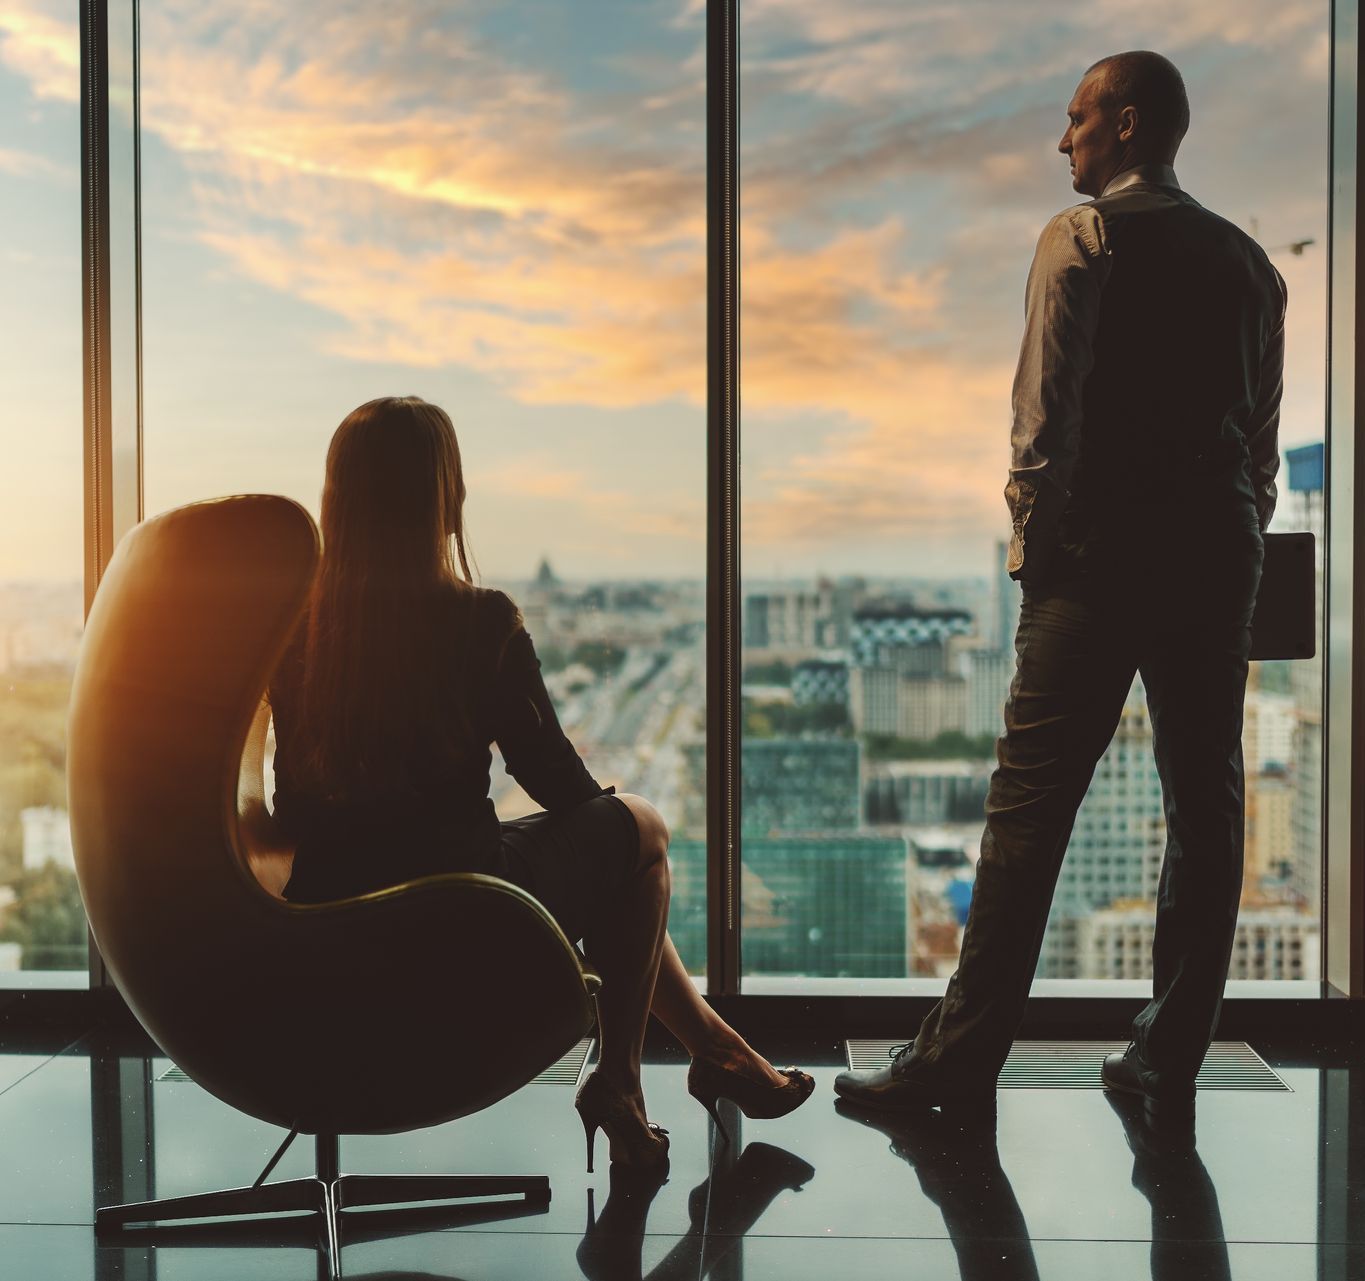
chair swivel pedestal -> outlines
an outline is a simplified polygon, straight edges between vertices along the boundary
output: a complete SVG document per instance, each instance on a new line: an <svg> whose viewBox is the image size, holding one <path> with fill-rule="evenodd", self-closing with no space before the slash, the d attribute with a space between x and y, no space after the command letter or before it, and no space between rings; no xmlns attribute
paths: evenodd
<svg viewBox="0 0 1365 1281"><path fill-rule="evenodd" d="M113 1244L127 1230L188 1221L256 1219L260 1216L309 1213L318 1217L318 1245L326 1259L326 1276L340 1277L341 1230L344 1211L486 1198L517 1199L527 1211L546 1208L552 1196L548 1177L541 1175L372 1175L340 1173L338 1135L332 1134L315 1137L316 1166L312 1176L269 1183L264 1180L295 1136L288 1138L258 1181L250 1186L169 1198L102 1207L96 1211L96 1234L105 1244Z"/></svg>

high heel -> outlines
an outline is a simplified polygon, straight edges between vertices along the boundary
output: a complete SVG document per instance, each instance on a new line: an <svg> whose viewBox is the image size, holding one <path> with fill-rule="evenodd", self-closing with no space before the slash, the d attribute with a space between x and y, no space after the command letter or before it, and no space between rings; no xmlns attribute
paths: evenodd
<svg viewBox="0 0 1365 1281"><path fill-rule="evenodd" d="M727 1145L731 1139L716 1110L717 1099L727 1098L736 1104L748 1119L772 1119L788 1114L807 1100L814 1090L814 1079L808 1074L794 1067L782 1068L779 1073L787 1079L782 1085L768 1085L707 1059L694 1058L689 1069L687 1084L689 1092L708 1111Z"/></svg>
<svg viewBox="0 0 1365 1281"><path fill-rule="evenodd" d="M594 1072L582 1084L575 1099L575 1107L584 1126L587 1154L587 1172L592 1173L596 1130L604 1129L616 1150L628 1154L621 1158L613 1157L613 1169L623 1166L642 1173L660 1173L667 1167L669 1146L668 1131L652 1123L642 1122L629 1107L624 1097L598 1072Z"/></svg>
<svg viewBox="0 0 1365 1281"><path fill-rule="evenodd" d="M728 1130L719 1113L717 1106L718 1096L705 1097L693 1090L689 1071L689 1090L707 1111L721 1136L726 1146L730 1145L730 1138Z"/></svg>

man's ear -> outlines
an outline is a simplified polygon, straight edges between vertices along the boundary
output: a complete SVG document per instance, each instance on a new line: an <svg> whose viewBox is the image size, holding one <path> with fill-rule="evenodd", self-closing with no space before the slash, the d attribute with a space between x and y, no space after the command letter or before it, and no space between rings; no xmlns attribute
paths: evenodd
<svg viewBox="0 0 1365 1281"><path fill-rule="evenodd" d="M1135 107L1129 106L1123 108L1119 114L1119 131L1118 136L1120 141L1126 143L1132 141L1138 122L1138 114Z"/></svg>

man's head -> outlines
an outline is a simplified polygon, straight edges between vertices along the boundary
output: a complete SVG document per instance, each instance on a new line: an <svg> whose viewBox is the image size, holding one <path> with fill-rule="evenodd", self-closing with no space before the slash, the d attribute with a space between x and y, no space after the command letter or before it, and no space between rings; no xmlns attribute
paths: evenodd
<svg viewBox="0 0 1365 1281"><path fill-rule="evenodd" d="M1070 158L1074 189L1083 194L1097 197L1116 174L1141 163L1172 163L1189 124L1189 107L1183 80L1177 68L1162 55L1146 51L1134 51L1108 56L1088 68L1068 106L1069 124L1057 147Z"/></svg>

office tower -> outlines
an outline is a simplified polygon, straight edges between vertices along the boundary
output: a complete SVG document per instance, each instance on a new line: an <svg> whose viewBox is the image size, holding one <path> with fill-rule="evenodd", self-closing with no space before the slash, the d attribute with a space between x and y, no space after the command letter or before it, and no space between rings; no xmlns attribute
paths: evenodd
<svg viewBox="0 0 1365 1281"><path fill-rule="evenodd" d="M821 578L813 588L791 587L747 594L744 600L744 647L750 650L770 651L776 654L799 655L844 648L849 644L852 618L866 588L861 579L845 578L835 581Z"/></svg>
<svg viewBox="0 0 1365 1281"><path fill-rule="evenodd" d="M987 762L963 761L877 761L866 765L863 788L865 821L871 825L929 826L976 821L982 818L992 765Z"/></svg>
<svg viewBox="0 0 1365 1281"><path fill-rule="evenodd" d="M1076 923L1119 900L1154 902L1165 846L1165 828L1160 781L1153 756L1151 727L1140 681L1134 684L1113 740L1097 766L1088 791L1079 810L1057 884L1038 973L1044 977L1074 977L1079 974L1081 941L1076 932Z"/></svg>
<svg viewBox="0 0 1365 1281"><path fill-rule="evenodd" d="M924 610L905 604L883 604L861 608L854 614L851 636L852 665L849 681L849 702L851 722L859 733L928 741L947 731L964 732L967 722L967 681L950 666L951 641L971 635L974 626L970 613L956 609Z"/></svg>
<svg viewBox="0 0 1365 1281"><path fill-rule="evenodd" d="M1243 910L1239 915L1229 969L1229 979L1293 979L1316 978L1319 972L1320 939L1317 922L1290 907L1270 906ZM1153 971L1151 950L1155 921L1155 906L1151 903L1128 903L1100 909L1076 921L1076 977L1091 979L1151 979Z"/></svg>
<svg viewBox="0 0 1365 1281"><path fill-rule="evenodd" d="M861 746L852 738L745 738L741 746L741 823L745 831L759 833L851 830L859 826L861 805L860 772ZM685 802L682 832L700 836L706 832L706 763L704 742L691 742L682 748L685 783L682 789Z"/></svg>
<svg viewBox="0 0 1365 1281"><path fill-rule="evenodd" d="M1297 718L1295 701L1292 695L1267 692L1249 685L1244 708L1243 749L1244 765L1248 778L1268 768L1289 766L1294 761L1294 737Z"/></svg>
<svg viewBox="0 0 1365 1281"><path fill-rule="evenodd" d="M992 581L993 589L993 613L990 637L993 647L1003 653L1013 655L1021 600L1021 586L1010 577L1007 570L1008 544L1005 540L997 540L994 545L994 555Z"/></svg>
<svg viewBox="0 0 1365 1281"><path fill-rule="evenodd" d="M855 730L861 734L890 736L927 743L947 732L966 732L968 696L967 682L959 675L911 675L890 666L853 667L850 674L850 715Z"/></svg>
<svg viewBox="0 0 1365 1281"><path fill-rule="evenodd" d="M848 738L786 739L746 739L741 746L741 825L746 834L848 830L858 828L860 816L860 744Z"/></svg>
<svg viewBox="0 0 1365 1281"><path fill-rule="evenodd" d="M742 852L741 897L743 920L743 962L746 975L762 976L861 977L904 977L911 949L907 937L906 882L907 847L903 838L841 832L773 837L745 837ZM705 879L705 842L675 841L670 851L678 911L669 924L682 957L705 954L705 917L694 888Z"/></svg>
<svg viewBox="0 0 1365 1281"><path fill-rule="evenodd" d="M1306 672L1301 688L1296 682L1296 721L1294 741L1294 783L1291 818L1290 889L1300 906L1316 919L1321 909L1323 850L1323 732L1320 686L1313 683L1314 673ZM1320 681L1320 663L1316 675Z"/></svg>
<svg viewBox="0 0 1365 1281"><path fill-rule="evenodd" d="M53 806L32 806L20 811L22 838L22 863L26 871L36 870L50 863L73 870L75 865L68 815L64 808Z"/></svg>
<svg viewBox="0 0 1365 1281"><path fill-rule="evenodd" d="M1015 658L1012 651L972 648L961 651L960 670L966 683L965 733L970 737L997 736L1003 732L1003 710L1015 668Z"/></svg>
<svg viewBox="0 0 1365 1281"><path fill-rule="evenodd" d="M1300 528L1315 534L1316 641L1314 658L1289 662L1290 690L1295 718L1292 755L1294 772L1293 837L1289 887L1303 909L1316 918L1321 906L1323 847L1323 638L1325 447L1322 441L1284 451L1288 491L1277 514L1275 528Z"/></svg>
<svg viewBox="0 0 1365 1281"><path fill-rule="evenodd" d="M974 627L971 615L964 610L952 609L923 610L903 604L866 605L854 612L850 640L854 663L860 666L899 666L902 671L922 672L916 661L921 655L936 653L940 672L943 650L950 638L971 635Z"/></svg>
<svg viewBox="0 0 1365 1281"><path fill-rule="evenodd" d="M1256 901L1273 891L1275 883L1292 882L1295 844L1294 824L1297 796L1297 781L1286 766L1274 765L1255 774L1247 773L1246 786L1244 901Z"/></svg>
<svg viewBox="0 0 1365 1281"><path fill-rule="evenodd" d="M847 706L849 699L849 667L845 661L812 659L797 663L792 672L791 688L793 699L797 707L821 704L835 704Z"/></svg>

